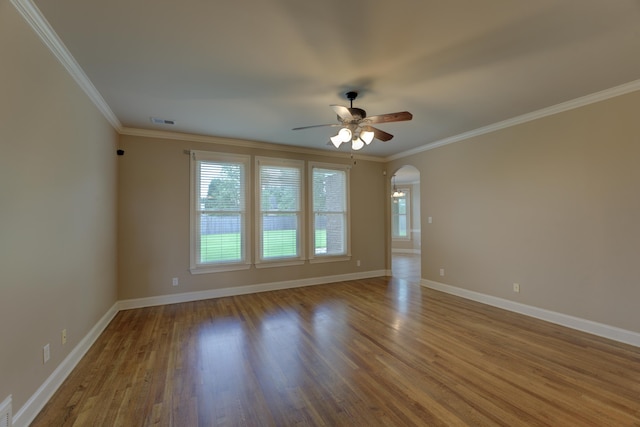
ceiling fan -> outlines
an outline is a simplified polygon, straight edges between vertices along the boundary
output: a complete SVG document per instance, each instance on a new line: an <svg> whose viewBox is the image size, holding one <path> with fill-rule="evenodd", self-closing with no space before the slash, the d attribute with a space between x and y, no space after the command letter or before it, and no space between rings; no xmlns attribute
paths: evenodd
<svg viewBox="0 0 640 427"><path fill-rule="evenodd" d="M350 103L350 108L338 105L329 105L336 112L339 124L327 124L299 127L292 129L297 130L319 127L340 127L338 134L330 138L330 142L338 149L342 143L352 142L351 148L354 150L359 150L365 146L370 144L374 138L387 143L394 136L370 125L375 124L412 120L413 115L407 111L371 116L367 116L365 110L353 107L353 102L357 97L358 93L354 91L346 92L346 96Z"/></svg>

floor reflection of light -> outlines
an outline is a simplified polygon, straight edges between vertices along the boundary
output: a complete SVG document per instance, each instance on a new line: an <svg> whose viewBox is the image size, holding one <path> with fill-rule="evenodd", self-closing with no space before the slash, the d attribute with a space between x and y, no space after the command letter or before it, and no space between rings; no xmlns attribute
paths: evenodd
<svg viewBox="0 0 640 427"><path fill-rule="evenodd" d="M199 363L202 376L200 380L204 383L215 384L220 387L226 388L225 384L233 384L235 388L238 384L242 384L245 373L244 368L246 356L244 351L246 344L245 332L240 321L232 318L221 318L203 326L198 335L198 343L200 358Z"/></svg>
<svg viewBox="0 0 640 427"><path fill-rule="evenodd" d="M396 316L392 324L392 326L395 331L395 332L399 332L404 322L404 318L400 316Z"/></svg>
<svg viewBox="0 0 640 427"><path fill-rule="evenodd" d="M403 314L406 314L408 311L409 302L408 295L409 295L408 284L403 281L397 286L396 291L396 298L398 311Z"/></svg>
<svg viewBox="0 0 640 427"><path fill-rule="evenodd" d="M331 342L337 335L341 337L343 330L343 323L345 307L342 305L335 304L331 305L325 304L317 306L314 310L312 319L313 327L313 335L318 345L323 346L331 343Z"/></svg>
<svg viewBox="0 0 640 427"><path fill-rule="evenodd" d="M298 382L298 377L301 367L301 361L299 356L300 348L300 330L298 325L299 321L297 314L284 311L273 314L266 315L263 319L260 326L260 340L263 358L262 359L261 368L271 371L268 375L282 375L290 385Z"/></svg>
<svg viewBox="0 0 640 427"><path fill-rule="evenodd" d="M395 313L395 317L392 323L393 328L397 331L401 328L405 320L410 313L411 303L419 305L413 309L418 308L421 303L421 290L419 285L413 284L406 280L393 278L389 283L389 291L394 303Z"/></svg>
<svg viewBox="0 0 640 427"><path fill-rule="evenodd" d="M311 321L312 332L311 333L315 346L315 356L323 361L316 364L314 368L317 376L331 376L338 375L346 381L351 377L353 365L349 363L348 349L348 345L351 341L349 335L352 329L344 326L347 324L347 305L340 301L329 301L318 305L314 307Z"/></svg>
<svg viewBox="0 0 640 427"><path fill-rule="evenodd" d="M410 290L411 285L405 280L401 279L397 279L393 278L395 279L390 280L388 284L389 288L387 293L392 299L394 307L398 313L402 314L406 314L409 310L410 297L411 289Z"/></svg>

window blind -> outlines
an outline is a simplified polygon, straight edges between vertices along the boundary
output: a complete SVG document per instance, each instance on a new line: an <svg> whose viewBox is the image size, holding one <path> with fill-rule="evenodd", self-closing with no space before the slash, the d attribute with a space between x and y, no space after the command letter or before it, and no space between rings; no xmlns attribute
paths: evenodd
<svg viewBox="0 0 640 427"><path fill-rule="evenodd" d="M275 260L298 259L302 258L301 232L302 224L301 194L303 162L272 159L258 159L259 198L260 216L258 229L260 234L259 259L263 261Z"/></svg>
<svg viewBox="0 0 640 427"><path fill-rule="evenodd" d="M246 214L247 210L246 187L246 177L249 158L245 156L237 156L213 153L199 152L193 154L192 159L195 178L192 194L192 245L194 249L192 255L192 268L243 263L247 263L247 239Z"/></svg>
<svg viewBox="0 0 640 427"><path fill-rule="evenodd" d="M347 253L347 212L346 171L319 167L312 167L312 208L314 217L313 236L314 255L343 255Z"/></svg>

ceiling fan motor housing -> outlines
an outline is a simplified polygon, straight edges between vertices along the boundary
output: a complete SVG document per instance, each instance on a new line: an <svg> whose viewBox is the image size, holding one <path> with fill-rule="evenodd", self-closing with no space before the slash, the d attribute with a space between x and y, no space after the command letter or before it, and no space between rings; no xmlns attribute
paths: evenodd
<svg viewBox="0 0 640 427"><path fill-rule="evenodd" d="M343 122L344 123L356 123L366 117L366 111L362 109L353 107L352 108L348 108L349 111L353 117L353 120L345 120L339 116L337 116L339 121Z"/></svg>

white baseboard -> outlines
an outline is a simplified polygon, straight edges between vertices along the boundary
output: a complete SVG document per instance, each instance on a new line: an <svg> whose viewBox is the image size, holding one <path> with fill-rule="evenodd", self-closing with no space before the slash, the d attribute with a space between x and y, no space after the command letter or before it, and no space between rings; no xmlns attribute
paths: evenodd
<svg viewBox="0 0 640 427"><path fill-rule="evenodd" d="M311 278L296 280L267 283L201 291L134 299L122 300L118 302L118 309L123 310L169 304L179 303L246 294L308 286L324 284L343 281L356 280L390 275L388 270L375 270L364 272Z"/></svg>
<svg viewBox="0 0 640 427"><path fill-rule="evenodd" d="M31 423L60 386L68 376L118 312L116 302L69 354L32 396L13 416L13 427L27 427Z"/></svg>
<svg viewBox="0 0 640 427"><path fill-rule="evenodd" d="M437 282L429 280L422 279L420 285L433 289L464 298L532 317L577 330L634 346L640 347L640 333L635 332L576 317L496 297Z"/></svg>

